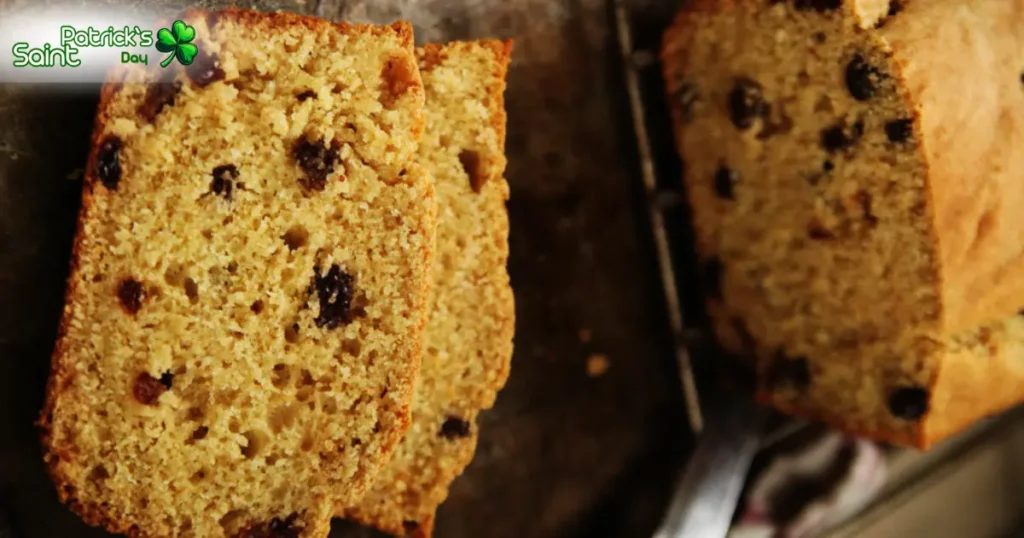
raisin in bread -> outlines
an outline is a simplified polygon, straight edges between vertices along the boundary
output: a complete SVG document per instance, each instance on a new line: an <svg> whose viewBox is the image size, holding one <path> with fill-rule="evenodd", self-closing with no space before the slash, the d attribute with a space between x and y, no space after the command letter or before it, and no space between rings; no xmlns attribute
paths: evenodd
<svg viewBox="0 0 1024 538"><path fill-rule="evenodd" d="M119 71L102 91L61 328L41 422L47 461L61 498L90 523L133 536L326 536L335 502L358 502L407 429L426 316L436 210L431 178L414 160L423 125L423 91L408 23L382 27L340 24L288 14L230 11L189 14L183 18L195 27L200 55L183 71Z"/></svg>
<svg viewBox="0 0 1024 538"><path fill-rule="evenodd" d="M509 373L514 325L514 303L507 270L509 224L505 204L510 192L504 174L505 113L503 95L512 42L486 41L427 46L418 52L426 97L426 130L420 145L419 157L435 178L438 203L437 253L421 375L413 406L413 424L397 450L394 460L385 468L371 492L355 507L341 505L343 515L393 534L429 537L432 531L434 512L447 496L449 485L471 461L477 441L476 418L480 410L490 407Z"/></svg>
<svg viewBox="0 0 1024 538"><path fill-rule="evenodd" d="M1024 155L1015 150L1023 136L1024 11L1018 2L937 0L922 3L875 0L696 0L688 4L664 37L662 61L705 279L717 335L732 352L757 352L765 398L782 408L825 419L859 433L926 446L975 419L1024 399L1018 320L1000 321L1024 305L1023 219L1013 217L1012 208L1024 203L1024 190L1015 187L1024 169ZM961 401L944 401L948 390L978 394Z"/></svg>

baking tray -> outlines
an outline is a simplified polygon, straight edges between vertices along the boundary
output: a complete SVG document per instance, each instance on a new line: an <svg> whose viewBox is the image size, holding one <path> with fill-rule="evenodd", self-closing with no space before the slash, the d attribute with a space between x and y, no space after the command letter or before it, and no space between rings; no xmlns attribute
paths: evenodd
<svg viewBox="0 0 1024 538"><path fill-rule="evenodd" d="M286 10L338 19L388 21L401 17L414 21L419 42L492 36L517 40L507 90L511 237L510 273L516 292L518 322L511 380L494 407L482 416L478 455L440 510L436 534L443 538L598 537L649 536L657 524L688 451L691 438L649 229L610 4L603 0L547 1L465 0L291 1L235 2L238 6ZM82 538L108 535L85 525L59 502L44 472L34 422L40 406L58 319L88 140L96 104L96 87L71 92L27 86L0 87L0 305L0 453L0 497L20 538ZM588 359L604 356L611 367L601 376L588 375ZM338 523L333 536L366 536L370 532ZM0 0L0 13L37 1ZM177 8L199 5L223 6L227 3L152 2ZM110 5L139 4L128 0L109 0Z"/></svg>

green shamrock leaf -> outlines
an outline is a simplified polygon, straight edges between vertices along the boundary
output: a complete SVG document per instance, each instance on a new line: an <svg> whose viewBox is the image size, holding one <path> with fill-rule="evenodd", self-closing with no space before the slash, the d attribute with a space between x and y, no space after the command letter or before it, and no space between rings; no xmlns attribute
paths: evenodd
<svg viewBox="0 0 1024 538"><path fill-rule="evenodd" d="M165 27L157 32L156 49L161 52L170 53L161 63L161 67L167 67L175 57L183 65L191 65L198 52L197 45L190 43L195 39L196 33L193 27L180 20L176 20L168 31Z"/></svg>
<svg viewBox="0 0 1024 538"><path fill-rule="evenodd" d="M177 44L176 40L168 29L164 28L158 31L157 36L156 48L161 52L167 53L168 52L172 52L175 48Z"/></svg>
<svg viewBox="0 0 1024 538"><path fill-rule="evenodd" d="M187 66L192 64L195 57L198 53L198 49L196 45L189 43L182 44L179 44L177 49L175 55L180 63Z"/></svg>
<svg viewBox="0 0 1024 538"><path fill-rule="evenodd" d="M176 38L179 44L184 43L191 43L195 37L195 29L189 25L180 20L176 20L172 25L172 32Z"/></svg>

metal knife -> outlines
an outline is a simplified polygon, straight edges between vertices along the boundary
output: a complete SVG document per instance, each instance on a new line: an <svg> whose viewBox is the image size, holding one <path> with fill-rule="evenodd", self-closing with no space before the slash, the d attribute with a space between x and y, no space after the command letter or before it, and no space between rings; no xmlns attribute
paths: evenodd
<svg viewBox="0 0 1024 538"><path fill-rule="evenodd" d="M760 445L760 438L770 411L755 404L749 395L726 392L712 405L704 405L704 427L697 440L696 449L690 460L669 506L668 512L653 538L726 538L752 461Z"/></svg>

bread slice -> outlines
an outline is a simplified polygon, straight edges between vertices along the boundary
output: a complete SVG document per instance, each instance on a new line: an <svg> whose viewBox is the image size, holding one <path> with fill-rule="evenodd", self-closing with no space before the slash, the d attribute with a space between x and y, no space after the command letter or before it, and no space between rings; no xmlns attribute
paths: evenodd
<svg viewBox="0 0 1024 538"><path fill-rule="evenodd" d="M1012 210L1024 202L1018 179L1024 171L1024 155L1016 149L1024 129L1009 120L1024 113L1020 71L1024 63L1020 5L996 1L967 5L957 0L906 2L894 0L698 0L688 3L664 37L662 61L706 287L708 308L719 338L729 351L757 356L762 398L783 410L825 420L854 433L917 446L929 446L986 415L1024 400L1024 329L1015 314L1024 304L1020 246L1024 223Z"/></svg>
<svg viewBox="0 0 1024 538"><path fill-rule="evenodd" d="M435 177L439 210L433 289L420 381L413 403L413 425L367 497L355 506L339 504L339 514L393 534L430 537L435 510L447 496L449 485L472 460L477 438L476 418L480 410L490 407L509 373L514 327L514 303L507 270L509 224L505 204L510 192L504 174L505 114L503 96L512 43L489 40L428 46L418 51L426 95L426 130L420 145L419 158Z"/></svg>
<svg viewBox="0 0 1024 538"><path fill-rule="evenodd" d="M220 13L191 12L182 18L195 28L200 54L186 70L127 70L103 89L90 158L63 319L41 422L47 461L61 498L89 523L132 536L326 536L334 503L358 501L408 426L410 401L421 350L436 214L432 181L414 159L423 124L423 92L408 23L382 27L340 24L288 14L228 11Z"/></svg>

